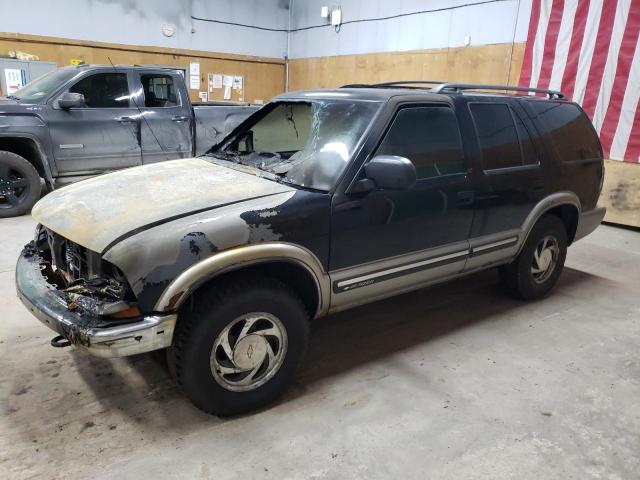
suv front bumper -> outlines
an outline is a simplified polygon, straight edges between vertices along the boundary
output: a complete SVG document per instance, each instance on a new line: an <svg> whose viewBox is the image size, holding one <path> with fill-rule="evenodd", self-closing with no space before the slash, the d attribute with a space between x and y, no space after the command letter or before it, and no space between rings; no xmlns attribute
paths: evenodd
<svg viewBox="0 0 640 480"><path fill-rule="evenodd" d="M121 357L169 347L172 342L177 314L144 316L129 323L108 321L101 317L69 310L65 299L55 286L48 282L41 269L41 259L38 254L26 255L22 252L16 266L16 287L18 296L27 309L43 323L75 345L83 347L96 356L105 357Z"/></svg>

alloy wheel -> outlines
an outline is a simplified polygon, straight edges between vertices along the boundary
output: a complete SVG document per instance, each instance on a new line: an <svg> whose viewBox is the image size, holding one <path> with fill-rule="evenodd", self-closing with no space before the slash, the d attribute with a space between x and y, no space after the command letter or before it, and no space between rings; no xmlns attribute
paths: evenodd
<svg viewBox="0 0 640 480"><path fill-rule="evenodd" d="M229 391L246 391L253 390L264 384L275 375L283 363L287 349L287 333L280 320L274 315L264 312L253 312L242 315L227 325L217 337L214 342L210 357L210 366L212 375L218 384Z"/></svg>

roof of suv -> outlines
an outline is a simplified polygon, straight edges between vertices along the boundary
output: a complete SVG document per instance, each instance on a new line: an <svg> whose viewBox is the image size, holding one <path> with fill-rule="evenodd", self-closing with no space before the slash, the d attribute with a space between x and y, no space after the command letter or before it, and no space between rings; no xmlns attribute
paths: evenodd
<svg viewBox="0 0 640 480"><path fill-rule="evenodd" d="M418 95L422 97L431 96L436 99L441 95L463 94L468 91L474 95L485 96L516 97L544 100L544 97L517 95L506 93L509 92L543 93L550 99L565 99L564 95L557 91L514 86L452 83L427 81L401 81L369 85L363 84L355 84L333 89L322 89L288 92L277 96L275 100L320 98L324 99L333 98L342 98L357 101L385 101L395 96Z"/></svg>

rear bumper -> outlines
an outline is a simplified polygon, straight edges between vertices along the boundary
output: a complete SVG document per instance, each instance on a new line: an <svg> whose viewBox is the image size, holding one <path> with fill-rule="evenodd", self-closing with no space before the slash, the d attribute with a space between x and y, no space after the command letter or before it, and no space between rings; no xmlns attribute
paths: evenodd
<svg viewBox="0 0 640 480"><path fill-rule="evenodd" d="M44 324L75 345L83 347L96 356L105 357L119 357L142 353L171 346L177 315L148 315L130 323L120 323L108 322L101 317L69 310L65 298L43 275L40 267L41 259L37 254L27 255L23 253L19 257L16 267L16 286L18 296L27 309Z"/></svg>
<svg viewBox="0 0 640 480"><path fill-rule="evenodd" d="M593 232L601 223L606 213L606 208L602 207L597 207L597 208L581 213L578 224L575 236L574 237L574 242Z"/></svg>

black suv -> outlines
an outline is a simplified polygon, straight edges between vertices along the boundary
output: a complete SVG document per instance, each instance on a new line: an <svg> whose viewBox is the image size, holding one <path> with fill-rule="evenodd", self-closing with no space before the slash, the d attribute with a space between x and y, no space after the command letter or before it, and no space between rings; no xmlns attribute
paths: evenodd
<svg viewBox="0 0 640 480"><path fill-rule="evenodd" d="M496 266L509 293L528 300L543 296L554 286L562 270L568 245L596 229L605 212L596 206L603 179L603 156L597 134L582 109L558 92L499 86L402 82L283 94L241 123L231 134L202 157L151 164L91 179L49 194L34 207L33 216L40 222L33 242L26 246L17 264L16 283L22 301L37 317L60 334L51 341L57 346L78 345L100 356L121 356L165 348L182 389L197 406L210 413L230 414L253 409L276 398L290 381L307 345L310 319ZM494 93L524 90L528 95Z"/></svg>

